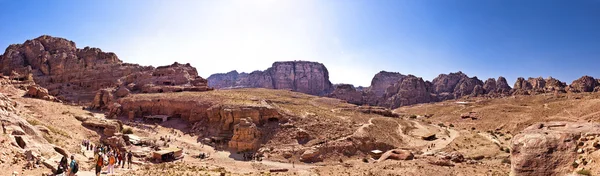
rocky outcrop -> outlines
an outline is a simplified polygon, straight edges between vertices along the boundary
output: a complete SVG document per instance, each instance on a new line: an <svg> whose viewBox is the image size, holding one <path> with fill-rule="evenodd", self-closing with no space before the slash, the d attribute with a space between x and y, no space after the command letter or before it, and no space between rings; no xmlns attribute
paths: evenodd
<svg viewBox="0 0 600 176"><path fill-rule="evenodd" d="M25 95L27 97L29 97L41 99L49 101L53 101L60 102L60 100L59 100L53 96L49 95L48 90L44 88L37 85L31 85L27 87L27 91Z"/></svg>
<svg viewBox="0 0 600 176"><path fill-rule="evenodd" d="M581 92L593 92L596 87L599 86L598 83L593 77L589 76L585 76L573 81L569 87L569 91L572 92L578 93Z"/></svg>
<svg viewBox="0 0 600 176"><path fill-rule="evenodd" d="M257 151L260 146L260 139L261 135L256 125L252 121L252 119L248 118L242 118L238 124L234 126L233 136L228 144L229 148L230 148L236 151Z"/></svg>
<svg viewBox="0 0 600 176"><path fill-rule="evenodd" d="M326 67L322 63L303 61L290 61L286 62L275 62L271 67L264 71L255 71L251 73L237 73L237 71L233 71L225 74L215 74L208 77L209 86L216 88L259 88L282 89L291 90L314 95L325 95L333 91L333 86L329 80L329 74Z"/></svg>
<svg viewBox="0 0 600 176"><path fill-rule="evenodd" d="M565 90L567 86L566 83L559 81L559 80L552 77L547 77L549 78L545 79L545 86L544 88L545 92L553 92L564 93L567 91Z"/></svg>
<svg viewBox="0 0 600 176"><path fill-rule="evenodd" d="M353 85L349 84L338 84L340 85L335 85L335 88L333 92L328 95L328 97L340 99L345 100L349 103L356 104L363 104L364 102L363 95L362 91L357 91Z"/></svg>
<svg viewBox="0 0 600 176"><path fill-rule="evenodd" d="M496 91L497 93L506 94L510 92L511 88L504 77L501 76L497 79L496 84Z"/></svg>
<svg viewBox="0 0 600 176"><path fill-rule="evenodd" d="M526 80L520 76L515 83L514 89L511 90L513 95L533 95L543 93L553 93L555 92L560 93L564 93L565 91L566 84L556 79L551 77L544 79L541 77L535 78L531 78L531 77Z"/></svg>
<svg viewBox="0 0 600 176"><path fill-rule="evenodd" d="M574 171L579 167L584 167L584 164L579 164L581 159L587 158L587 152L591 153L597 150L593 145L587 145L586 142L600 135L600 124L592 123L564 122L541 122L528 127L519 134L515 136L511 143L512 152L511 153L511 175L519 176L548 175L568 175ZM577 165L572 163L578 163Z"/></svg>
<svg viewBox="0 0 600 176"><path fill-rule="evenodd" d="M422 78L411 75L409 75L405 78L401 80L403 81L397 83L392 86L387 88L386 93L384 96L385 101L379 106L392 108L396 108L402 106L410 105L414 104L432 102L433 99L430 93L431 88Z"/></svg>
<svg viewBox="0 0 600 176"><path fill-rule="evenodd" d="M103 51L97 48L86 47L82 49L76 47L75 43L66 39L48 36L44 35L21 44L10 45L0 59L0 72L15 80L32 80L39 85L47 89L49 94L63 100L74 102L91 102L99 89L123 86L131 86L132 91L160 92L160 88L153 88L156 86L160 87L177 86L191 90L208 90L206 80L199 77L195 69L188 64L184 65L176 63L170 66L154 68L124 63L113 53ZM180 89L170 88L176 91Z"/></svg>
<svg viewBox="0 0 600 176"><path fill-rule="evenodd" d="M371 92L377 97L381 97L385 95L388 88L389 87L397 83L402 81L403 79L407 77L407 76L396 72L392 72L380 71L380 72L376 74L373 78L371 82L371 84L367 91L367 92Z"/></svg>
<svg viewBox="0 0 600 176"><path fill-rule="evenodd" d="M459 72L455 73L445 74L441 74L437 77L432 80L433 88L433 93L438 93L436 94L445 93L454 93L457 87L458 85L459 87L459 82L464 79L468 79L468 76L463 73L459 71ZM469 94L471 93L470 91Z"/></svg>
<svg viewBox="0 0 600 176"><path fill-rule="evenodd" d="M484 93L488 94L493 93L495 93L497 89L497 84L495 79L493 78L489 78L489 79L485 81L483 86L482 88L484 89Z"/></svg>
<svg viewBox="0 0 600 176"><path fill-rule="evenodd" d="M454 97L461 97L473 94L477 94L480 92L474 92L475 87L478 86L480 90L476 90L479 91L483 90L481 86L483 86L483 82L476 77L471 78L465 77L467 78L462 78L458 83L454 89Z"/></svg>

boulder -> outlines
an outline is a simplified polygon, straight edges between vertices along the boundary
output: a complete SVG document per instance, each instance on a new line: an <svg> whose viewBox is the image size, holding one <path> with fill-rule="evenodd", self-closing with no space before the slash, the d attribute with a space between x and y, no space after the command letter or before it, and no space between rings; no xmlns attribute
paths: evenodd
<svg viewBox="0 0 600 176"><path fill-rule="evenodd" d="M129 95L130 91L130 90L125 87L120 87L115 91L115 95L120 98L120 97L124 97L128 95Z"/></svg>
<svg viewBox="0 0 600 176"><path fill-rule="evenodd" d="M319 162L323 160L321 157L321 154L318 149L314 148L310 148L310 149L305 150L300 157L300 161L310 163L315 162Z"/></svg>
<svg viewBox="0 0 600 176"><path fill-rule="evenodd" d="M597 133L600 129L600 124L594 123L570 122L542 122L529 126L520 133L513 137L511 144L511 174L520 176L547 175L566 175L574 171L573 163L578 159L578 155L577 151L580 149L578 145L579 139L585 136L589 133Z"/></svg>
<svg viewBox="0 0 600 176"><path fill-rule="evenodd" d="M394 150L390 150L381 155L381 156L378 160L378 162L389 159L396 160L410 160L414 159L414 154L411 152L407 150L399 149L392 149Z"/></svg>
<svg viewBox="0 0 600 176"><path fill-rule="evenodd" d="M49 101L55 101L59 102L59 100L53 96L48 93L48 90L38 85L32 85L27 87L27 91L25 95L27 97L29 97L41 99Z"/></svg>

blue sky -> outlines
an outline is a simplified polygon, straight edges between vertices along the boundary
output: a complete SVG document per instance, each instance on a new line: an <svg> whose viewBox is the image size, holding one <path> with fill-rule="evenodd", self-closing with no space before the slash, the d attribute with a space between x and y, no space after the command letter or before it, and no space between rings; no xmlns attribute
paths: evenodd
<svg viewBox="0 0 600 176"><path fill-rule="evenodd" d="M59 0L55 1L36 0L0 0L0 22L0 47L4 48L13 43L20 43L44 34L66 38L75 41L79 47L91 46L115 53L126 62L157 66L175 62L190 63L198 69L200 75L206 78L211 74L235 70L248 72L266 69L275 61L300 60L317 61L325 64L330 72L331 82L368 86L374 74L382 70L411 74L430 80L439 74L460 71L484 80L490 77L506 76L511 85L518 76L527 77L552 76L568 83L584 74L600 78L600 9L600 0L568 1L564 0L418 0L331 0L327 1L307 0L259 0L253 1L235 0L173 0L169 1L153 0L114 0L92 1Z"/></svg>

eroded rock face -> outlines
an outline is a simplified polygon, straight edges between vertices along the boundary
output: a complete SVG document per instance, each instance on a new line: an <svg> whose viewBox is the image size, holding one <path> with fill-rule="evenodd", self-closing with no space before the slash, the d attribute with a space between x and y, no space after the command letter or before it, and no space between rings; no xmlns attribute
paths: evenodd
<svg viewBox="0 0 600 176"><path fill-rule="evenodd" d="M402 82L403 79L407 77L408 76L395 72L391 72L381 71L375 75L372 80L371 83L370 87L368 88L368 92L372 92L376 97L381 97L385 95L388 88L389 87L399 82Z"/></svg>
<svg viewBox="0 0 600 176"><path fill-rule="evenodd" d="M97 48L86 47L82 49L77 48L74 42L61 38L44 35L21 44L10 45L0 59L0 72L16 80L27 80L32 79L39 85L47 89L50 95L56 96L60 99L75 102L91 102L99 89L130 85L135 88L159 86L182 86L190 89L207 90L206 80L199 77L195 69L188 64L184 65L176 63L170 66L154 68L124 63L113 53L103 51Z"/></svg>
<svg viewBox="0 0 600 176"><path fill-rule="evenodd" d="M381 106L392 108L420 103L426 103L432 101L432 97L430 93L430 87L422 78L411 75L409 75L401 81L388 88L384 97L385 101Z"/></svg>
<svg viewBox="0 0 600 176"><path fill-rule="evenodd" d="M303 61L289 61L287 62L275 62L271 67L264 71L255 71L249 74L243 73L237 73L237 71L233 71L225 74L216 74L212 75L208 78L209 86L216 88L237 88L241 87L258 88L284 89L296 91L314 95L325 95L333 91L333 86L329 80L327 68L322 63Z"/></svg>
<svg viewBox="0 0 600 176"><path fill-rule="evenodd" d="M231 140L230 140L228 144L229 148L233 149L236 151L257 151L260 146L260 139L261 135L255 123L252 122L252 119L248 118L242 118L237 125L235 125L233 132L233 136Z"/></svg>
<svg viewBox="0 0 600 176"><path fill-rule="evenodd" d="M578 92L593 92L595 88L595 87L599 86L597 84L597 82L593 77L589 76L585 76L573 81L569 87L569 91L577 93Z"/></svg>
<svg viewBox="0 0 600 176"><path fill-rule="evenodd" d="M480 91L483 90L481 86L483 86L483 82L476 77L470 78L466 77L468 78L463 78L459 81L454 90L454 97L459 97L480 93L478 92L473 93L476 86L477 86L481 87L476 91Z"/></svg>
<svg viewBox="0 0 600 176"><path fill-rule="evenodd" d="M504 77L500 76L497 80L496 83L496 87L497 91L495 92L502 93L509 93L511 89L511 88Z"/></svg>
<svg viewBox="0 0 600 176"><path fill-rule="evenodd" d="M577 152L579 149L578 142L587 136L598 136L598 131L600 131L600 124L594 123L562 122L541 122L533 125L527 128L513 138L511 145L512 150L511 155L511 175L519 176L548 175L566 175L574 171L573 163L580 157L585 157Z"/></svg>
<svg viewBox="0 0 600 176"><path fill-rule="evenodd" d="M357 91L353 85L349 84L338 84L340 85L336 85L334 91L328 95L328 97L340 99L345 100L349 103L356 104L362 104L364 103L362 91Z"/></svg>
<svg viewBox="0 0 600 176"><path fill-rule="evenodd" d="M482 87L484 90L486 94L493 93L495 93L497 89L497 84L495 79L493 78L489 78L489 79L485 81L483 87Z"/></svg>
<svg viewBox="0 0 600 176"><path fill-rule="evenodd" d="M48 90L40 86L36 85L30 85L27 89L25 96L35 98L41 99L49 101L55 101L60 102L60 100L59 100L53 96L49 95Z"/></svg>
<svg viewBox="0 0 600 176"><path fill-rule="evenodd" d="M457 87L458 86L460 86L459 83L462 80L467 78L469 77L460 71L456 73L445 74L441 74L437 77L433 79L432 84L433 82L433 93L443 93L448 92L453 93ZM469 94L471 93L470 91Z"/></svg>
<svg viewBox="0 0 600 176"><path fill-rule="evenodd" d="M552 77L547 77L549 78L545 79L546 84L544 88L545 90L545 92L557 92L564 93L566 92L565 88L567 87L566 83L562 82L559 80Z"/></svg>

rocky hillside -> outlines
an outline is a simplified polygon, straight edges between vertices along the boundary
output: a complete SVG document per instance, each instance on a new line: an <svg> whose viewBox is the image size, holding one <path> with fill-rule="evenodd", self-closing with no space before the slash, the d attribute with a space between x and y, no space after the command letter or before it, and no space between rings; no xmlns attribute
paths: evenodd
<svg viewBox="0 0 600 176"><path fill-rule="evenodd" d="M329 80L329 74L327 69L323 64L314 62L302 61L289 61L287 62L275 62L271 67L264 71L255 71L251 73L239 73L235 70L224 74L214 74L208 77L208 86L220 89L225 88L259 88L282 89L291 90L314 95L324 95L330 93L334 87Z"/></svg>
<svg viewBox="0 0 600 176"><path fill-rule="evenodd" d="M517 79L512 89L509 85L504 77L500 76L498 79L490 78L484 82L476 77L470 77L461 72L446 74L441 74L430 82L422 79L413 75L404 75L399 73L382 71L374 76L369 87L361 91L357 90L351 85L347 84L343 84L336 86L334 91L327 96L342 99L354 104L366 104L374 106L382 106L390 108L396 108L402 106L422 103L437 102L452 99L456 99L464 97L476 97L480 96L491 97L500 97L514 95L532 95L546 93L562 93L571 92L575 93L584 92L592 92L600 90L600 85L599 80L589 76L585 76L574 81L569 85L556 79L551 77L544 79L540 77L526 79L521 77Z"/></svg>
<svg viewBox="0 0 600 176"><path fill-rule="evenodd" d="M49 90L49 94L70 102L90 102L95 96L97 90L105 88L124 87L135 92L156 92L187 89L202 91L208 89L206 80L198 76L196 69L188 64L181 64L175 63L171 65L156 68L149 66L142 66L135 64L123 63L114 53L104 52L100 49L91 47L77 48L75 43L66 39L44 35L32 40L28 40L21 44L14 44L9 46L3 55L0 55L0 72L14 80L33 81Z"/></svg>

